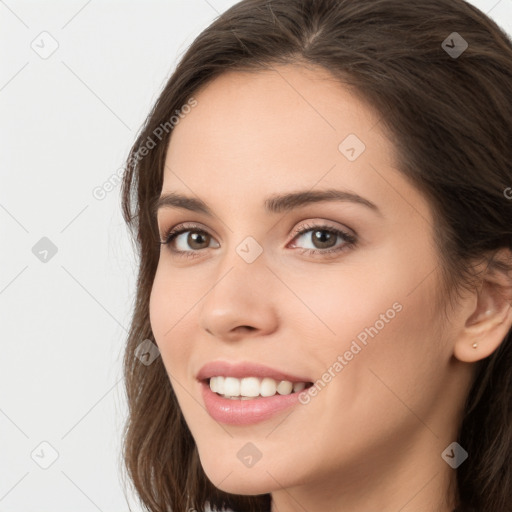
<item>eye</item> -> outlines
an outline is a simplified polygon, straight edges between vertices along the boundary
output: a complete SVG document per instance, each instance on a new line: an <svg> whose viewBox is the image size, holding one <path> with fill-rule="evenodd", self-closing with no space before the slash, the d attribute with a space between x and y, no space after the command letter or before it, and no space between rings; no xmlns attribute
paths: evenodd
<svg viewBox="0 0 512 512"><path fill-rule="evenodd" d="M312 248L304 247L306 248L297 247L301 254L314 255L323 255L337 253L348 249L356 244L357 240L356 236L334 227L320 224L316 224L303 226L294 232L294 236L293 240L299 240L302 238L311 244ZM179 257L196 257L201 250L213 247L218 248L219 244L215 241L215 245L211 246L211 242L215 239L205 230L195 224L183 224L171 229L165 235L160 244L169 246L172 253ZM337 243L341 240L341 244Z"/></svg>
<svg viewBox="0 0 512 512"><path fill-rule="evenodd" d="M213 238L210 234L199 226L194 224L190 225L183 225L182 223L179 227L172 229L165 234L164 240L160 242L163 245L168 245L172 252L180 256L194 257L199 250L208 248ZM218 243L213 247L219 247ZM188 236L181 236L186 234Z"/></svg>
<svg viewBox="0 0 512 512"><path fill-rule="evenodd" d="M357 241L356 237L342 230L326 225L310 225L306 226L302 226L296 233L294 240L304 238L312 247L300 248L301 254L315 255L318 254L328 254L337 253L345 250L355 245ZM341 244L336 245L339 239Z"/></svg>

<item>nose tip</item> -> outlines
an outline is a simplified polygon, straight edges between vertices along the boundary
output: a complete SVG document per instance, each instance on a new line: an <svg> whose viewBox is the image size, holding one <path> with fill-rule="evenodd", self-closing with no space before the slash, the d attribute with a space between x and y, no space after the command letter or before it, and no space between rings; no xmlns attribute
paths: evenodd
<svg viewBox="0 0 512 512"><path fill-rule="evenodd" d="M271 293L271 284L267 280L274 281L273 276L268 277L265 267L255 262L247 267L245 263L226 279L222 279L213 286L200 303L199 312L200 317L199 322L203 332L207 332L213 337L239 340L245 337L254 337L257 333L261 335L270 333L276 329L278 321L276 294Z"/></svg>
<svg viewBox="0 0 512 512"><path fill-rule="evenodd" d="M258 327L255 327L251 325L238 325L229 329L228 327L229 333L224 333L224 336L228 336L234 338L245 335L246 336L251 333L258 331ZM207 328L206 327L205 331L212 336L222 336L221 329ZM220 323L216 323L218 328L220 325ZM217 318L217 322L218 322L219 318Z"/></svg>

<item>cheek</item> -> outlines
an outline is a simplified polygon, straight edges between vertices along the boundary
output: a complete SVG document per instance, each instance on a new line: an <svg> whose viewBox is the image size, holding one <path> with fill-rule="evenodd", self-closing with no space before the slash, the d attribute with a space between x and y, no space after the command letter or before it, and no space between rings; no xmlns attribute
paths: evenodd
<svg viewBox="0 0 512 512"><path fill-rule="evenodd" d="M450 357L450 345L439 339L435 297L438 274L432 271L435 267L435 256L426 243L412 244L395 240L379 252L358 257L357 268L352 271L349 264L296 278L292 269L283 280L293 284L293 290L307 306L295 302L283 311L283 318L296 319L295 326L298 343L322 381L329 381L333 400L355 407L355 396L370 409L376 404L399 402L390 389L411 403L420 403L430 399L443 377L440 370Z"/></svg>
<svg viewBox="0 0 512 512"><path fill-rule="evenodd" d="M157 345L162 355L163 361L167 370L174 375L179 368L185 368L182 362L187 355L186 351L190 349L191 343L185 343L186 337L183 333L193 314L193 308L199 299L193 292L189 284L182 282L175 276L164 270L159 266L156 273L149 300L149 317L152 331Z"/></svg>
<svg viewBox="0 0 512 512"><path fill-rule="evenodd" d="M310 289L307 304L312 311L320 313L321 321L310 311L303 312L296 332L300 345L296 348L305 356L317 375L317 394L304 406L307 418L314 418L319 428L308 431L307 442L324 449L319 466L335 468L341 460L352 461L360 460L361 453L383 453L390 442L399 442L419 425L416 414L421 418L428 418L442 390L443 374L439 369L443 359L448 357L447 351L438 349L441 343L437 338L436 317L431 309L434 279L424 283L411 294L422 272L407 272L406 267L399 265L373 274L371 287L360 287L360 281L347 273L336 281L331 279L329 288L320 280L302 280L303 290ZM286 444L291 436L302 435L284 426L273 432L272 436ZM338 443L340 439L351 439L350 446ZM322 293L310 293L319 286L323 289ZM292 307L287 314L292 315Z"/></svg>
<svg viewBox="0 0 512 512"><path fill-rule="evenodd" d="M165 292L167 288L164 281L161 269L161 265L157 269L150 295L149 302L149 317L151 328L157 344L161 350L161 343L163 340L165 332L169 325L167 320L169 312L173 310L170 307L170 300L173 294Z"/></svg>

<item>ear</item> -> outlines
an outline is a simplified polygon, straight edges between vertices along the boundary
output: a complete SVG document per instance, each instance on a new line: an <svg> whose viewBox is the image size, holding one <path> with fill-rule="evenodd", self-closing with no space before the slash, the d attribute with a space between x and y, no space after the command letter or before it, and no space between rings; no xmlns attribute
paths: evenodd
<svg viewBox="0 0 512 512"><path fill-rule="evenodd" d="M500 266L500 262L508 264L512 263L512 253L507 249L502 249L492 258L490 263L483 266L480 286L475 291L468 302L468 311L465 322L455 341L454 350L455 357L464 362L475 362L491 355L499 346L512 328L512 275Z"/></svg>

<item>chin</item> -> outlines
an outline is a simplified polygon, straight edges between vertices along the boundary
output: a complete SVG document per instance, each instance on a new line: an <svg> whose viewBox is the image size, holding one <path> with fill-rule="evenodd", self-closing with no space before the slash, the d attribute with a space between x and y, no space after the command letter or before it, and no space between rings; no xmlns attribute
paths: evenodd
<svg viewBox="0 0 512 512"><path fill-rule="evenodd" d="M244 476L231 474L231 475L224 480L219 485L215 485L213 481L209 480L220 490L227 493L241 495L257 495L266 494L274 491L276 487L276 481L271 478L267 475L260 478L255 477L250 474ZM215 474L216 478L220 476L220 475ZM219 482L218 478L215 481Z"/></svg>
<svg viewBox="0 0 512 512"><path fill-rule="evenodd" d="M276 482L281 480L277 474L275 480L267 471L265 466L260 462L253 467L247 468L237 459L232 463L227 463L226 459L216 457L206 458L200 456L201 464L207 477L214 486L220 490L227 493L242 495L257 495L269 493L280 487Z"/></svg>

